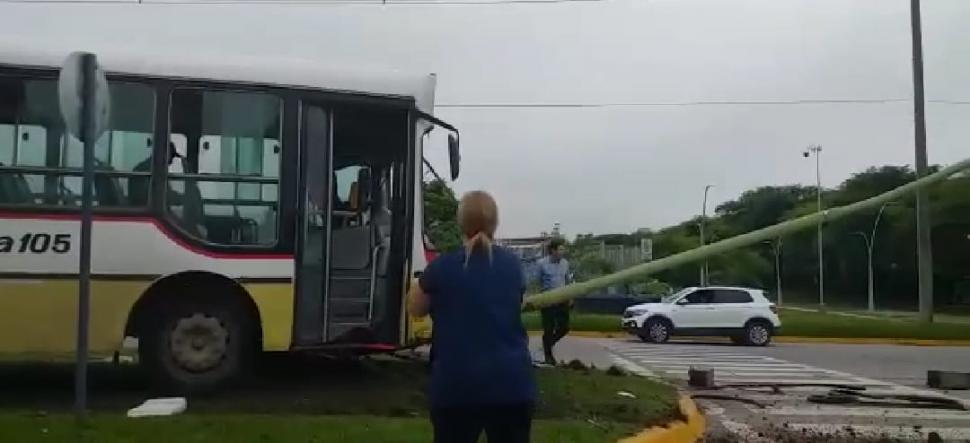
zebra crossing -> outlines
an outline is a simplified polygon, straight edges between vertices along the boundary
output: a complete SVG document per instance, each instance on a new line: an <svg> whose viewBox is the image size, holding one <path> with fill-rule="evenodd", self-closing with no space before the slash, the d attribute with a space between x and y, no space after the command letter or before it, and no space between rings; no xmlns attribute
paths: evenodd
<svg viewBox="0 0 970 443"><path fill-rule="evenodd" d="M783 387L781 395L767 390L731 389L719 390L718 394L734 395L761 403L762 407L730 401L700 401L714 427L710 427L745 442L802 441L865 441L886 439L904 441L909 440L926 441L931 433L947 441L970 441L970 411L928 409L873 405L819 405L807 401L808 395L827 393L831 388L813 386ZM749 383L821 383L865 386L866 391L888 394L927 395L940 396L938 392L881 381L834 370L793 362L730 346L683 344L654 345L630 341L615 340L604 344L611 354L615 364L635 374L681 382L686 381L690 367L714 369L716 384ZM791 440L791 435L816 437Z"/></svg>
<svg viewBox="0 0 970 443"><path fill-rule="evenodd" d="M842 372L788 361L768 356L746 354L730 350L730 347L712 350L712 346L678 345L652 345L626 341L615 341L607 344L607 348L613 353L615 362L622 367L629 368L631 362L649 371L646 375L686 380L690 368L710 368L715 370L717 381L724 383L819 383L863 385L868 387L895 388L894 384L869 379Z"/></svg>

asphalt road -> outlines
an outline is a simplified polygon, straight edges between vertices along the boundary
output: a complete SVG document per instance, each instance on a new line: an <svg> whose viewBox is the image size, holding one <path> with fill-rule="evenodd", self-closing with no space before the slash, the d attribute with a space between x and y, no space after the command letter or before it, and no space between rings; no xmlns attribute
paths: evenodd
<svg viewBox="0 0 970 443"><path fill-rule="evenodd" d="M905 386L925 387L927 370L936 370L970 372L970 347L954 347L879 345L807 344L776 344L763 348L741 348L742 352L754 355L762 355L858 375L863 377L886 381ZM949 395L970 399L970 390L950 391Z"/></svg>
<svg viewBox="0 0 970 443"><path fill-rule="evenodd" d="M638 373L670 379L695 395L718 395L742 398L756 403L743 403L736 400L716 399L698 400L709 417L709 441L743 441L747 442L810 441L840 442L861 441L932 441L931 432L945 441L970 441L970 411L931 408L897 400L867 399L850 404L820 404L809 400L809 396L828 394L831 387L783 387L779 393L765 388L737 387L714 391L700 390L691 391L686 385L687 370L692 367L714 368L716 384L745 383L832 383L865 387L864 394L944 396L961 400L970 406L970 391L940 392L925 387L926 371L932 369L970 371L970 347L929 347L874 345L782 344L762 348L746 347L720 343L674 342L661 345L643 343L638 340L625 338L594 341L614 356L614 362ZM574 345L563 349L584 349Z"/></svg>

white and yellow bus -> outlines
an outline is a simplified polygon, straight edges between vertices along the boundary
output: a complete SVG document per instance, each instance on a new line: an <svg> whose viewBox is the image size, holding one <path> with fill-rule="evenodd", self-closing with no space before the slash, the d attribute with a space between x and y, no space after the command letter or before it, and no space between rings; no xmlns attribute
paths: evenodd
<svg viewBox="0 0 970 443"><path fill-rule="evenodd" d="M116 355L124 342L137 343L139 361L163 384L182 391L217 387L245 372L259 352L344 349L366 352L398 349L419 340L414 321L406 316L404 298L412 278L426 263L422 225L423 140L434 125L456 130L432 116L435 76L338 71L307 61L266 59L197 59L98 53L108 77L112 111L108 130L96 145L90 346L93 354ZM71 355L74 351L78 269L81 144L65 132L58 108L56 74L68 51L0 50L0 354L37 358ZM449 136L452 176L458 176L457 139Z"/></svg>

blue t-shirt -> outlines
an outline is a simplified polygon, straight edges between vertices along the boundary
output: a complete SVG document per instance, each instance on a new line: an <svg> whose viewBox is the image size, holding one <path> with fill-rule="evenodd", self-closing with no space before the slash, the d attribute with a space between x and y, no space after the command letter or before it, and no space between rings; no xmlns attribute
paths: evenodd
<svg viewBox="0 0 970 443"><path fill-rule="evenodd" d="M569 264L565 258L561 258L554 263L550 257L546 256L539 260L537 266L537 271L541 288L544 291L555 289L566 285L568 280Z"/></svg>
<svg viewBox="0 0 970 443"><path fill-rule="evenodd" d="M420 278L420 285L430 298L430 313L433 323L432 345L434 356L431 363L430 401L432 407L444 407L534 402L537 394L527 336L521 321L521 301L526 286L519 261L515 255L501 247L493 247L492 262L484 252L476 252L470 258L465 268L465 249L439 256L427 268Z"/></svg>

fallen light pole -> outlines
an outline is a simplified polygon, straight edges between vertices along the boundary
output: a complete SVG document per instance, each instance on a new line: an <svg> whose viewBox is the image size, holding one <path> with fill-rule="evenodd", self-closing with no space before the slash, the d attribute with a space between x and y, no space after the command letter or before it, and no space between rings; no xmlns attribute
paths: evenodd
<svg viewBox="0 0 970 443"><path fill-rule="evenodd" d="M836 207L723 240L690 250L637 265L615 273L576 283L528 297L523 302L523 309L533 309L562 303L597 290L672 268L705 259L711 256L781 237L816 226L820 221L831 222L859 212L876 209L881 205L942 181L951 176L970 168L970 159L965 159L924 177L873 197L844 206Z"/></svg>

